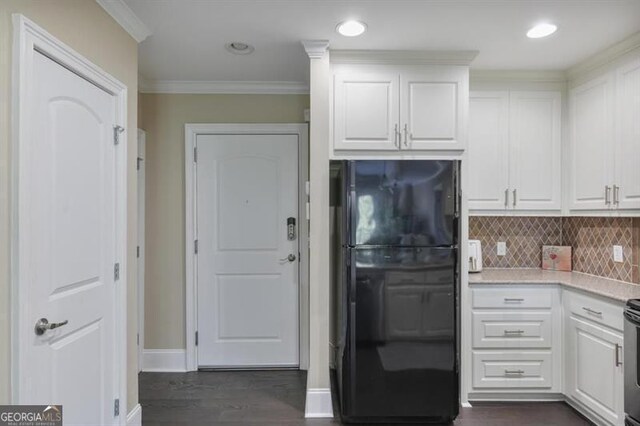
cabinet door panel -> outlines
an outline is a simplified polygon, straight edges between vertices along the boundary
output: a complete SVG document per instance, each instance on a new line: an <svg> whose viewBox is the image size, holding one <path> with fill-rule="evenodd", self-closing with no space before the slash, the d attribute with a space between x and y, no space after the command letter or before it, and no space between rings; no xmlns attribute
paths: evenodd
<svg viewBox="0 0 640 426"><path fill-rule="evenodd" d="M622 365L616 365L617 356L616 351L621 357L622 336L605 330L590 324L571 315L568 322L567 354L566 359L568 396L588 406L612 424L623 424L623 380Z"/></svg>
<svg viewBox="0 0 640 426"><path fill-rule="evenodd" d="M398 150L395 128L398 124L399 105L399 94L398 90L399 78L397 73L378 73L380 74L335 75L334 80L334 148L345 150Z"/></svg>
<svg viewBox="0 0 640 426"><path fill-rule="evenodd" d="M470 93L469 114L468 163L469 167L469 187L468 191L469 209L474 210L498 210L505 209L507 204L506 193L508 186L508 113L509 94L505 91L498 92L474 92Z"/></svg>
<svg viewBox="0 0 640 426"><path fill-rule="evenodd" d="M426 71L419 73L402 73L400 81L401 87L400 107L402 132L402 149L419 150L439 150L464 149L466 134L463 126L468 95L468 71L462 67L448 67L441 70Z"/></svg>
<svg viewBox="0 0 640 426"><path fill-rule="evenodd" d="M619 186L618 203L617 207L621 209L640 209L640 82L640 60L636 60L618 70L617 77L617 131L615 169L615 183Z"/></svg>
<svg viewBox="0 0 640 426"><path fill-rule="evenodd" d="M520 210L559 210L561 206L561 94L557 92L512 92L510 99L510 168L509 179L512 192L511 207Z"/></svg>
<svg viewBox="0 0 640 426"><path fill-rule="evenodd" d="M613 107L612 94L614 82L611 75L605 75L571 90L570 97L571 148L570 157L571 161L570 184L570 210L605 210L610 208L605 199L605 186L612 185L611 167L613 126L612 121L612 111Z"/></svg>

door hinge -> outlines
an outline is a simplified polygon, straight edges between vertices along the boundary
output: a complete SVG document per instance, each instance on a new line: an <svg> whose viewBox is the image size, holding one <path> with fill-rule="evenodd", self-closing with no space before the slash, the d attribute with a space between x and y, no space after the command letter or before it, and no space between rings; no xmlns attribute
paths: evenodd
<svg viewBox="0 0 640 426"><path fill-rule="evenodd" d="M140 335L141 334L137 333L137 344L139 347L140 343Z"/></svg>
<svg viewBox="0 0 640 426"><path fill-rule="evenodd" d="M197 151L197 147L194 147L193 152L193 159L194 163L197 163L197 157L198 159Z"/></svg>
<svg viewBox="0 0 640 426"><path fill-rule="evenodd" d="M114 131L114 136L113 134L114 140L114 145L118 145L120 141L120 134L124 132L124 127L118 125L114 125L113 129Z"/></svg>
<svg viewBox="0 0 640 426"><path fill-rule="evenodd" d="M194 250L195 254L198 254L198 240L196 240L198 239L194 240Z"/></svg>
<svg viewBox="0 0 640 426"><path fill-rule="evenodd" d="M120 267L119 263L116 263L114 266L114 280L119 280L120 274Z"/></svg>
<svg viewBox="0 0 640 426"><path fill-rule="evenodd" d="M119 399L115 399L114 402L114 417L115 417L119 416L120 412L120 408Z"/></svg>
<svg viewBox="0 0 640 426"><path fill-rule="evenodd" d="M140 170L141 162L142 164L143 158L141 157L137 157L137 166L136 164L137 170Z"/></svg>
<svg viewBox="0 0 640 426"><path fill-rule="evenodd" d="M198 340L199 342L198 335L198 331L196 331L195 334L195 345L198 346Z"/></svg>
<svg viewBox="0 0 640 426"><path fill-rule="evenodd" d="M140 246L137 246L136 249L136 257L139 258L140 256Z"/></svg>

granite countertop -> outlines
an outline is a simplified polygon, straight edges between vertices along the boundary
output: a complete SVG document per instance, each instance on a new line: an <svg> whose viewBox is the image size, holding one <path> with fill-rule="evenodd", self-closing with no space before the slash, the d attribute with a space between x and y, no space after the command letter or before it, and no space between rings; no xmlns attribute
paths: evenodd
<svg viewBox="0 0 640 426"><path fill-rule="evenodd" d="M573 288L602 296L625 303L629 299L640 298L640 285L599 277L577 272L569 272L551 271L539 269L516 269L485 268L481 273L469 273L469 285L488 285L531 284L542 285L547 284L556 285L560 284L569 288Z"/></svg>

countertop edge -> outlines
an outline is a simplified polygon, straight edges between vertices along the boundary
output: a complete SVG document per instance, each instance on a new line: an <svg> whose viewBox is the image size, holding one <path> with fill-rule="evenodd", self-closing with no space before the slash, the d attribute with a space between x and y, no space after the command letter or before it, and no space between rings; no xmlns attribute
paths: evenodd
<svg viewBox="0 0 640 426"><path fill-rule="evenodd" d="M469 286L479 287L493 285L552 285L557 285L565 287L572 290L577 290L605 298L612 301L624 304L628 299L636 297L640 297L640 285L616 280L603 277L599 277L578 272L564 272L571 275L569 277L576 276L580 279L600 281L600 282L615 286L622 286L621 290L627 286L637 286L638 296L621 295L615 292L591 287L593 286L585 286L560 277L538 278L486 278L480 280L472 278L477 273L469 273ZM486 269L494 274L502 271L505 273L517 274L520 269L525 273L545 273L541 270L526 268L515 268L511 270L507 269Z"/></svg>

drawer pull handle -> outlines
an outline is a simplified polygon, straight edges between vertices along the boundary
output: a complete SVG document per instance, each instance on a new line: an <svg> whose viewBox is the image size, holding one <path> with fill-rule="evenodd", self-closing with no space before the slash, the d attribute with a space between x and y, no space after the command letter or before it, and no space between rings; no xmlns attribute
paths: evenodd
<svg viewBox="0 0 640 426"><path fill-rule="evenodd" d="M616 343L615 352L615 363L616 367L620 366L624 363L620 360L620 354L622 347L621 345L617 344Z"/></svg>
<svg viewBox="0 0 640 426"><path fill-rule="evenodd" d="M506 298L505 296L504 301L505 303L509 303L512 302L516 303L523 302L524 300L524 298Z"/></svg>
<svg viewBox="0 0 640 426"><path fill-rule="evenodd" d="M506 370L504 371L505 375L520 375L524 374L524 371L522 370Z"/></svg>
<svg viewBox="0 0 640 426"><path fill-rule="evenodd" d="M585 307L581 308L588 313L593 315L602 316L602 312L600 311L596 311L592 309Z"/></svg>
<svg viewBox="0 0 640 426"><path fill-rule="evenodd" d="M525 333L525 331L523 330L504 330L504 334L507 335L521 335Z"/></svg>

